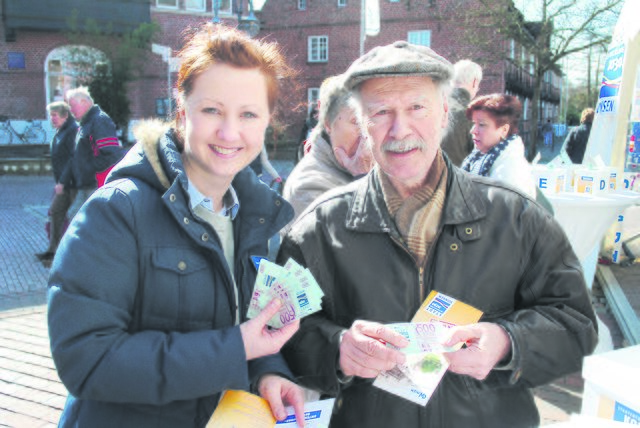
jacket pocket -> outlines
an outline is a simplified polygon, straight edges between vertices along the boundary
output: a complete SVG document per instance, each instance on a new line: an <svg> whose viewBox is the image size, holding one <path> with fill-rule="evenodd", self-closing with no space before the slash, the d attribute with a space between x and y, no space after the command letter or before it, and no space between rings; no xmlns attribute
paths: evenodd
<svg viewBox="0 0 640 428"><path fill-rule="evenodd" d="M143 289L144 296L140 296L141 316L141 326L145 328L185 331L201 329L211 327L216 303L216 294L221 284L205 255L191 248L169 247L155 248L150 255L150 263L149 270L143 277L145 281Z"/></svg>

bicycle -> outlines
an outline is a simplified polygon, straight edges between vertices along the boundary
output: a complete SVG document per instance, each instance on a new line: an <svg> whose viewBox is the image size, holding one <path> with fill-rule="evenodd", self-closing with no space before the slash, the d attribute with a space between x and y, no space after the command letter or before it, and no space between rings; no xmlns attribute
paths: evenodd
<svg viewBox="0 0 640 428"><path fill-rule="evenodd" d="M42 144L46 143L46 133L42 126L41 122L36 120L28 120L29 123L22 133L17 132L15 128L11 124L11 119L7 116L0 115L0 145L6 145L13 144L14 137L16 137L24 144Z"/></svg>

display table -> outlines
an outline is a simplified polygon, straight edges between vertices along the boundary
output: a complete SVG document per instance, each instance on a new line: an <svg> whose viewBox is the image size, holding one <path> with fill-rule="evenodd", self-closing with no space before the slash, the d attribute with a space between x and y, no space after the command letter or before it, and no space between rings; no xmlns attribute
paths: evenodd
<svg viewBox="0 0 640 428"><path fill-rule="evenodd" d="M594 196L578 193L570 193L566 192L546 195L554 209L556 218L565 231L579 260L584 263L593 251L594 247L598 247L605 234L625 208L640 203L640 193L627 191L620 191Z"/></svg>
<svg viewBox="0 0 640 428"><path fill-rule="evenodd" d="M564 229L575 252L582 265L587 286L591 288L596 268L600 244L607 231L614 223L620 214L629 206L640 204L640 193L629 191L618 191L594 196L586 194L565 192L546 195L552 205L555 212L554 216Z"/></svg>
<svg viewBox="0 0 640 428"><path fill-rule="evenodd" d="M546 195L554 209L556 219L563 228L583 268L583 273L587 287L591 289L596 270L600 244L606 233L622 212L628 207L640 203L640 193L628 191L620 191L595 196L578 193L560 193ZM608 327L598 318L599 341L595 353L605 352L613 349L613 342Z"/></svg>

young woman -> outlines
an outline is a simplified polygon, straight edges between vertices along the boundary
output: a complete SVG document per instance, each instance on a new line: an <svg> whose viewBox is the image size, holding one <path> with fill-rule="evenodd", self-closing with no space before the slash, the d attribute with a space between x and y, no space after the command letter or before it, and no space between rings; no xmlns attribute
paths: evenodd
<svg viewBox="0 0 640 428"><path fill-rule="evenodd" d="M465 159L462 163L461 168L472 173L499 179L519 189L535 199L537 194L531 167L524 155L524 145L521 139L517 134L518 129L517 125L521 115L522 109L520 101L515 96L500 94L493 94L477 98L469 104L466 112L467 118L473 122L471 133L475 148Z"/></svg>
<svg viewBox="0 0 640 428"><path fill-rule="evenodd" d="M75 217L53 262L49 285L49 328L52 352L60 378L70 392L59 426L124 427L204 427L212 414L223 391L230 389L252 389L268 400L277 419L285 417L284 405L291 404L302 421L303 397L278 351L298 328L298 322L272 331L265 324L278 310L280 302L274 300L256 319L245 319L256 275L253 257L267 255L267 240L293 217L291 205L261 183L247 166L262 151L264 134L274 110L280 81L290 72L275 45L250 39L237 31L207 24L188 41L180 54L182 61L177 83L179 108L172 128L153 122L137 130L138 143L112 172L106 185L98 190Z"/></svg>

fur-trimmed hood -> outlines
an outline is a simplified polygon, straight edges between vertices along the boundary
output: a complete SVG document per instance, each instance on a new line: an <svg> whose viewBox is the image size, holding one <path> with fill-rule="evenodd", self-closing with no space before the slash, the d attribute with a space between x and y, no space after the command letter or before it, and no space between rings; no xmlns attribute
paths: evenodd
<svg viewBox="0 0 640 428"><path fill-rule="evenodd" d="M121 162L116 165L107 179L107 183L120 179L140 180L163 194L175 187L181 187L187 194L188 184L188 178L185 171L180 152L175 143L176 138L174 130L166 123L156 120L143 121L135 127L134 134L138 141ZM254 227L257 223L269 229L266 236L271 236L276 233L293 218L293 207L279 195L258 179L254 172L248 166L234 176L232 184L241 203L240 217L248 220Z"/></svg>
<svg viewBox="0 0 640 428"><path fill-rule="evenodd" d="M172 138L174 133L169 123L154 119L143 121L135 126L133 133L137 142L125 157L114 169L108 178L108 182L121 178L137 178L145 181L164 191L169 188L177 175L183 173L182 161L178 150Z"/></svg>

